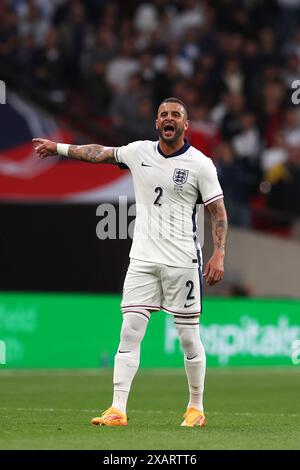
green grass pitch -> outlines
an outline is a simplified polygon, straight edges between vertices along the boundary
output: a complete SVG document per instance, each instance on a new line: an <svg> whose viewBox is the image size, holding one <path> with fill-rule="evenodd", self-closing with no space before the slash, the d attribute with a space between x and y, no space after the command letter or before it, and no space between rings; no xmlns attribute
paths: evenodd
<svg viewBox="0 0 300 470"><path fill-rule="evenodd" d="M96 427L90 426L90 419L111 404L112 371L0 371L0 449L92 449L119 450L130 449L158 450L169 449L177 450L220 449L300 449L300 369L295 366L287 369L207 369L205 404L207 420L206 429L179 427L187 400L186 379L183 370L141 370L134 382L128 408L129 426L120 428Z"/></svg>

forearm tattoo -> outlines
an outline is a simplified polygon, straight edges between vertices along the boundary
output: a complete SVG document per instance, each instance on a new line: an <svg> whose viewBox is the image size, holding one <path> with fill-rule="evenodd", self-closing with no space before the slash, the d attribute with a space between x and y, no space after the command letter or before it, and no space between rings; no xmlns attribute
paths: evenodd
<svg viewBox="0 0 300 470"><path fill-rule="evenodd" d="M219 199L212 203L207 206L209 211L211 215L212 225L212 232L214 243L214 249L220 249L225 250L227 231L228 224L227 219L226 211L223 199Z"/></svg>
<svg viewBox="0 0 300 470"><path fill-rule="evenodd" d="M91 163L108 163L115 164L117 163L114 156L114 148L108 148L101 145L93 144L88 145L82 145L78 146L74 145L70 145L68 153L68 158L75 159Z"/></svg>

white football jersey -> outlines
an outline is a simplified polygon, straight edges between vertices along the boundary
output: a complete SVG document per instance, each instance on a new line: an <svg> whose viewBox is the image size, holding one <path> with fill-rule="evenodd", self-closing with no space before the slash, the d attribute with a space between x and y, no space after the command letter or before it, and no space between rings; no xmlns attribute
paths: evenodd
<svg viewBox="0 0 300 470"><path fill-rule="evenodd" d="M133 241L130 253L130 258L173 266L182 267L193 267L201 266L201 256L200 247L196 237L196 218L195 207L200 193L202 200L205 205L223 197L223 193L218 180L216 169L212 161L197 149L191 146L186 142L180 150L171 155L165 156L159 147L159 142L149 141L137 141L115 149L116 162L125 164L131 170L136 198L136 217Z"/></svg>

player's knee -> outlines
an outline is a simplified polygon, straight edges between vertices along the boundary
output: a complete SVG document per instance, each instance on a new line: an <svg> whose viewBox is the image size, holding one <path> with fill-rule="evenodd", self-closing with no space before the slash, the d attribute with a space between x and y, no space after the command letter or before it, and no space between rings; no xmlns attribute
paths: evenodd
<svg viewBox="0 0 300 470"><path fill-rule="evenodd" d="M199 334L195 334L195 331L191 331L190 329L185 329L179 332L179 336L182 348L186 356L190 356L188 357L194 356L192 360L195 362L198 361L202 362L205 361L205 353L203 345L200 338Z"/></svg>
<svg viewBox="0 0 300 470"><path fill-rule="evenodd" d="M125 344L131 344L135 346L138 346L142 340L144 336L147 324L144 320L136 316L130 315L124 315L124 319L121 332L121 342Z"/></svg>
<svg viewBox="0 0 300 470"><path fill-rule="evenodd" d="M122 329L121 336L121 341L125 343L139 342L138 341L140 336L138 330L137 330L133 328L129 325L124 325Z"/></svg>
<svg viewBox="0 0 300 470"><path fill-rule="evenodd" d="M197 349L197 347L200 341L200 337L198 342L198 339L189 329L184 329L186 330L182 330L179 334L180 341L183 349L186 350Z"/></svg>

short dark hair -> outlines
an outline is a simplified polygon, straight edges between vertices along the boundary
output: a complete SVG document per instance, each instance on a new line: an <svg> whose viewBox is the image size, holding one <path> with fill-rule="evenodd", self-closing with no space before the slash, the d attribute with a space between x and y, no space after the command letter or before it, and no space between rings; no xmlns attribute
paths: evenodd
<svg viewBox="0 0 300 470"><path fill-rule="evenodd" d="M187 117L188 119L188 114L187 107L183 101L175 97L170 97L165 99L160 103L159 108L162 104L167 103L177 103L181 105L184 109Z"/></svg>

